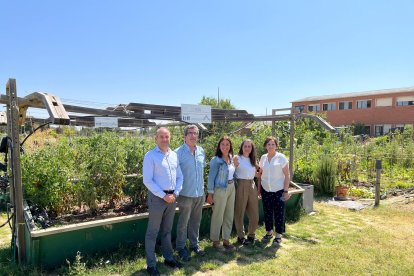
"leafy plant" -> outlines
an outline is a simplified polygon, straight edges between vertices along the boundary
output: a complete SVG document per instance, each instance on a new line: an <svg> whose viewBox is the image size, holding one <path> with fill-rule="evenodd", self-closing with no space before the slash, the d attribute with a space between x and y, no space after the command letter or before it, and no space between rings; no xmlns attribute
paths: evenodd
<svg viewBox="0 0 414 276"><path fill-rule="evenodd" d="M375 195L373 191L366 188L351 187L348 191L348 195L351 196L361 198L365 198L372 199L376 196Z"/></svg>
<svg viewBox="0 0 414 276"><path fill-rule="evenodd" d="M126 154L125 149L119 138L114 133L106 132L105 133L91 137L83 142L83 149L79 157L80 170L81 174L79 180L82 187L82 194L86 194L90 196L86 201L89 206L94 210L96 207L95 201L101 202L106 201L113 206L115 202L121 198L123 193L122 188L125 183L126 161Z"/></svg>
<svg viewBox="0 0 414 276"><path fill-rule="evenodd" d="M79 186L73 184L70 180L74 177L75 173L74 166L74 150L68 144L67 139L63 139L54 146L46 147L40 150L36 151L29 155L22 156L22 180L24 184L26 198L30 199L35 203L50 211L54 214L59 214L67 212L75 205L76 201L75 195Z"/></svg>
<svg viewBox="0 0 414 276"><path fill-rule="evenodd" d="M82 257L80 252L78 250L73 263L73 264L68 260L66 260L68 266L67 273L69 275L74 275L72 276L78 275L82 275L86 273L86 263L85 263L80 260L84 257Z"/></svg>
<svg viewBox="0 0 414 276"><path fill-rule="evenodd" d="M314 172L313 177L313 183L316 189L317 189L323 194L329 195L333 195L335 190L336 179L336 165L334 160L330 155L325 155L321 157L321 158Z"/></svg>

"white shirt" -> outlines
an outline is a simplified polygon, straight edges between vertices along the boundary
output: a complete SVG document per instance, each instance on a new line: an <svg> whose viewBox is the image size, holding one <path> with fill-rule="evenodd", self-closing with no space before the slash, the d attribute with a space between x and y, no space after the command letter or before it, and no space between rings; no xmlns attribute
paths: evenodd
<svg viewBox="0 0 414 276"><path fill-rule="evenodd" d="M247 158L242 155L241 156L239 155L238 157L239 165L236 169L235 174L236 178L239 179L246 179L250 180L254 178L255 176L256 169L254 165L253 167L250 161L250 158L247 157Z"/></svg>
<svg viewBox="0 0 414 276"><path fill-rule="evenodd" d="M284 184L285 176L282 169L289 163L285 155L281 154L283 153L276 152L275 156L271 160L269 163L268 158L268 154L264 154L261 158L259 164L262 169L261 184L262 188L268 192L275 192L284 189Z"/></svg>
<svg viewBox="0 0 414 276"><path fill-rule="evenodd" d="M233 180L234 177L235 167L233 163L232 163L228 165L228 169L229 173L228 176L228 180Z"/></svg>

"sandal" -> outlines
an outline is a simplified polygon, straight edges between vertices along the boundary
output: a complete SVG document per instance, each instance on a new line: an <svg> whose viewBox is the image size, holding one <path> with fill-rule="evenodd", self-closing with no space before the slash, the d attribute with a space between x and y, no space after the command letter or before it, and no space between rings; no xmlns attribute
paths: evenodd
<svg viewBox="0 0 414 276"><path fill-rule="evenodd" d="M263 236L262 241L269 241L273 238L273 234L265 234L267 235Z"/></svg>
<svg viewBox="0 0 414 276"><path fill-rule="evenodd" d="M273 240L273 244L280 244L282 242L282 238L281 237L277 237Z"/></svg>

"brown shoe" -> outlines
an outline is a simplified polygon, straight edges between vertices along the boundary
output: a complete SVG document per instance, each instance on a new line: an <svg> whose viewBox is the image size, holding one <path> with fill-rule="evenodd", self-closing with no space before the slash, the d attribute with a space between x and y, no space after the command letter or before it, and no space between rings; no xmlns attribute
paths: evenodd
<svg viewBox="0 0 414 276"><path fill-rule="evenodd" d="M221 243L220 241L213 241L213 248L218 251L221 252L225 251L225 249Z"/></svg>
<svg viewBox="0 0 414 276"><path fill-rule="evenodd" d="M235 248L236 247L229 242L231 241L225 240L224 239L223 244L224 248L228 250L234 250Z"/></svg>

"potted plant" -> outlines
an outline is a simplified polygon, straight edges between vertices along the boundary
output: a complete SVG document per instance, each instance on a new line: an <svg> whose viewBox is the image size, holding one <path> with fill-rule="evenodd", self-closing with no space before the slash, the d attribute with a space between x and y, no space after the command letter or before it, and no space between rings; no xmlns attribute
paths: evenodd
<svg viewBox="0 0 414 276"><path fill-rule="evenodd" d="M349 160L345 161L341 159L340 158L337 164L337 176L338 184L335 188L336 195L336 199L338 199L342 200L347 199L347 197L349 189L350 178L351 166L351 161Z"/></svg>

